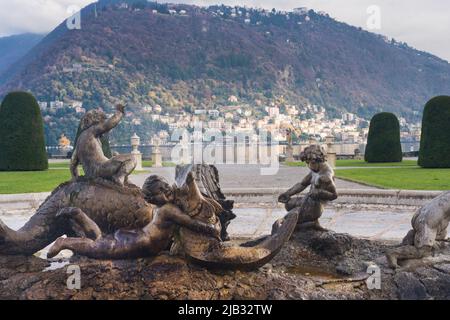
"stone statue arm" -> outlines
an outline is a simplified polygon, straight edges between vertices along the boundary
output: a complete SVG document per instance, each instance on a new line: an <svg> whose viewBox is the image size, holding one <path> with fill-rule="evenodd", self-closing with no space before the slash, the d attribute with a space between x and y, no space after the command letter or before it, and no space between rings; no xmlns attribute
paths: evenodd
<svg viewBox="0 0 450 320"><path fill-rule="evenodd" d="M79 159L77 153L77 148L75 148L71 159L70 168L71 175L74 180L78 178L79 176L78 165L79 167Z"/></svg>
<svg viewBox="0 0 450 320"><path fill-rule="evenodd" d="M120 122L124 115L125 108L126 107L120 104L116 106L116 113L111 117L105 121L99 124L94 127L94 133L97 137L102 135L103 134L108 132L117 126Z"/></svg>
<svg viewBox="0 0 450 320"><path fill-rule="evenodd" d="M216 238L221 242L220 233L221 230L216 228L216 226L212 224L208 224L194 219L182 212L179 208L174 206L170 206L170 210L166 210L165 214L168 218L170 220L175 223L192 231L202 234L210 236Z"/></svg>
<svg viewBox="0 0 450 320"><path fill-rule="evenodd" d="M288 201L294 195L300 193L304 190L311 184L312 175L310 172L301 182L296 184L291 188L284 193L279 196L278 201L284 203Z"/></svg>

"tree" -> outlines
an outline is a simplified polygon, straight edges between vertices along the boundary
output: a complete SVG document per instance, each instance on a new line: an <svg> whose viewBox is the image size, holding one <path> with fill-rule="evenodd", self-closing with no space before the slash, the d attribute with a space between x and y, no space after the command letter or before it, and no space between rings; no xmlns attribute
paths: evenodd
<svg viewBox="0 0 450 320"><path fill-rule="evenodd" d="M450 168L450 96L437 96L428 101L424 108L422 124L422 130L418 164L422 167L427 168Z"/></svg>
<svg viewBox="0 0 450 320"><path fill-rule="evenodd" d="M4 99L0 107L0 171L38 171L48 169L48 160L45 147L45 143L43 122L39 106L35 98L30 93L24 92L10 92Z"/></svg>
<svg viewBox="0 0 450 320"><path fill-rule="evenodd" d="M383 112L377 114L371 119L367 144L365 155L365 161L370 162L402 162L402 152L400 140L400 126L397 117L391 113Z"/></svg>

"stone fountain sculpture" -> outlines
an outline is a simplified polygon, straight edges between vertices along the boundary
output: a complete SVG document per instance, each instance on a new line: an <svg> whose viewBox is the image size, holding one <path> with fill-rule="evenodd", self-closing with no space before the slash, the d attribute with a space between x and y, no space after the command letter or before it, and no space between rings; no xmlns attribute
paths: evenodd
<svg viewBox="0 0 450 320"><path fill-rule="evenodd" d="M323 212L325 203L337 199L338 195L336 189L333 169L327 164L326 151L320 145L314 144L309 146L301 153L300 158L302 161L306 162L310 171L308 175L300 182L295 185L287 191L279 196L278 201L285 204L286 210L290 212L296 211L299 216L298 225L297 229L308 228L312 228L318 230L324 230L319 223L319 219ZM302 192L310 186L309 192L304 197L291 197Z"/></svg>
<svg viewBox="0 0 450 320"><path fill-rule="evenodd" d="M221 221L224 209L218 201L201 193L192 172L188 172L179 182L179 186L171 186L161 178L152 176L147 179L142 190L132 184L124 183L134 164L129 156L117 156L109 160L104 157L98 137L118 124L123 115L123 107L118 106L116 114L108 121L100 111L90 112L83 121L83 131L80 136L71 166L74 179L57 187L38 209L28 222L18 231L12 230L0 221L0 255L31 255L57 240L49 252L50 258L63 249L69 249L92 258L107 259L135 258L155 255L168 248L174 239L173 251L183 255L190 260L208 267L228 269L251 269L260 267L272 259L290 237L298 219L298 215L295 211L275 223L271 235L254 242L245 243L240 245L222 241L227 237L226 228L229 218ZM80 162L84 168L87 176L79 177L75 169ZM217 195L221 194L217 179L217 190L211 190ZM230 203L224 199L217 199L224 204ZM214 184L215 179L206 179ZM66 239L59 237L67 235Z"/></svg>
<svg viewBox="0 0 450 320"><path fill-rule="evenodd" d="M121 105L116 105L116 112L111 118L107 119L105 113L99 110L91 110L82 118L80 127L81 132L77 140L76 147L72 156L71 165L71 170L72 178L75 179L79 176L77 166L82 163L86 178L102 178L111 180L120 185L122 185L127 182L128 175L134 170L137 164L135 158L131 155L117 155L109 159L103 154L102 145L100 141L100 137L108 132L118 125L124 114L125 106Z"/></svg>
<svg viewBox="0 0 450 320"><path fill-rule="evenodd" d="M234 200L227 200L220 187L218 168L213 165L199 164L191 165L177 165L175 174L177 182L181 185L184 183L188 173L192 172L198 187L203 196L207 198L211 198L218 202L222 208L222 212L218 215L222 226L221 240L226 241L230 240L227 229L232 220L236 218L236 216L233 211L234 204Z"/></svg>
<svg viewBox="0 0 450 320"><path fill-rule="evenodd" d="M417 243L436 243L443 239L449 218L450 193L446 193L419 211L413 221L413 230L408 235L405 247L394 248L389 244L332 232L316 232L323 204L337 197L332 171L326 164L323 150L317 146L311 146L301 155L312 171L295 190L311 188L304 198L291 198L295 192L288 191L284 198L291 213L274 224L271 235L241 244L236 241L227 241L226 226L233 217L232 204L221 192L216 167L199 165L177 168L177 185L171 186L162 178L154 176L148 178L142 189L130 184L121 185L112 179L92 176L79 177L61 185L53 191L23 228L14 232L0 221L0 299L268 299L449 299L450 268L448 262L442 261L413 270L390 270L384 257L385 251L396 255L398 260L411 257L410 251L419 252L410 240L414 238ZM70 263L79 266L82 271L82 289L69 291L66 281L68 268L49 269L51 262L31 255L55 241L50 257L65 247L97 259L129 258L134 260L95 260L77 256L70 259ZM367 266L378 264L382 278L381 290L367 287ZM196 263L211 268L253 270L248 272L214 272L196 267ZM298 221L302 232L293 233ZM59 239L65 233L69 239ZM270 260L270 264L255 270ZM289 245L284 245L290 236Z"/></svg>
<svg viewBox="0 0 450 320"><path fill-rule="evenodd" d="M198 264L211 268L230 269L252 269L260 267L272 259L290 237L295 227L298 215L294 212L274 224L271 235L250 246L245 244L239 245L229 244L222 241L219 215L223 210L219 203L213 199L204 197L198 188L192 173L190 172L181 188L171 187L161 178L153 176L146 180L143 192L149 201L157 201L162 206L155 209L152 221L142 228L138 229L119 230L113 234L103 237L97 224L80 210L76 208L70 208L60 211L58 215L74 220L87 236L91 238L59 238L49 251L49 257L53 257L63 249L69 249L77 253L91 258L104 259L116 259L135 258L155 255L166 249L175 235L173 250Z"/></svg>
<svg viewBox="0 0 450 320"><path fill-rule="evenodd" d="M403 240L401 246L388 250L386 254L389 265L393 268L399 267L399 260L421 259L432 255L439 250L443 242L449 242L446 240L448 227L450 220L450 192L445 192L432 200L417 211L414 215L411 221L413 229L409 231Z"/></svg>

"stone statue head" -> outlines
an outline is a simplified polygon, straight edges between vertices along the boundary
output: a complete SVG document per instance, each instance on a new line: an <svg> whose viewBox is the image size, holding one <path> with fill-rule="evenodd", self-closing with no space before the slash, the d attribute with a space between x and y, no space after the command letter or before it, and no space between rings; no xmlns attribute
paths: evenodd
<svg viewBox="0 0 450 320"><path fill-rule="evenodd" d="M145 200L150 203L160 207L174 200L174 193L173 189L167 181L162 177L154 175L148 177L145 182L142 189L144 196Z"/></svg>
<svg viewBox="0 0 450 320"><path fill-rule="evenodd" d="M327 161L327 154L325 150L322 146L315 144L314 144L307 147L301 152L300 156L300 160L306 162L311 170L316 171L318 171L321 164Z"/></svg>
<svg viewBox="0 0 450 320"><path fill-rule="evenodd" d="M83 131L91 127L100 123L104 122L107 118L104 112L99 110L94 109L89 111L82 117L81 121L81 125L80 127L81 131Z"/></svg>

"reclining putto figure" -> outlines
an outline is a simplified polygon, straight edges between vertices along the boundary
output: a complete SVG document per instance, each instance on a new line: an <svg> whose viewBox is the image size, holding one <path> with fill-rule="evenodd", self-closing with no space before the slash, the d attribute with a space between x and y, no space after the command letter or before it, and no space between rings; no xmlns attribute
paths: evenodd
<svg viewBox="0 0 450 320"><path fill-rule="evenodd" d="M129 174L136 168L136 163L134 159L131 155L118 155L108 159L103 152L100 137L108 132L118 125L124 114L125 107L121 105L116 105L116 112L111 118L107 119L105 114L101 111L97 110L91 110L81 119L81 132L77 140L75 149L72 158L70 168L73 179L79 178L78 165L81 164L85 173L85 177L90 178L103 178L111 180L120 185L126 184Z"/></svg>
<svg viewBox="0 0 450 320"><path fill-rule="evenodd" d="M334 180L334 171L326 161L326 151L319 145L310 145L300 155L300 160L306 162L311 172L299 183L295 185L287 191L279 196L278 201L285 204L286 211L297 211L299 216L297 229L307 228L311 228L319 230L324 230L319 223L319 219L323 212L324 203L335 200L338 196ZM300 193L305 190L310 185L310 190L305 196L292 198L292 196Z"/></svg>
<svg viewBox="0 0 450 320"><path fill-rule="evenodd" d="M172 188L161 179L149 178L144 186L144 192L147 200L164 206L157 209L151 222L142 229L128 230L119 230L112 236L102 237L100 232L91 232L98 229L95 223L79 210L71 209L60 213L76 221L86 235L91 235L91 239L87 238L59 238L49 251L49 257L54 256L64 249L69 249L79 254L93 258L108 259L134 258L154 255L165 249L176 232L176 250L195 262L212 268L239 269L250 269L260 267L272 259L290 237L295 227L298 216L295 212L288 214L285 218L278 221L273 225L272 235L260 240L256 245L250 246L244 244L240 246L222 242L220 238L221 227L218 215L223 209L215 200L203 196L198 188L192 173L188 173L185 184L180 188Z"/></svg>
<svg viewBox="0 0 450 320"><path fill-rule="evenodd" d="M426 204L415 213L411 221L413 229L409 231L403 240L401 245L397 248L387 251L386 255L389 265L393 268L399 267L398 260L419 259L433 255L435 249L439 249L439 242L446 241L448 228L450 220L450 192L445 192Z"/></svg>
<svg viewBox="0 0 450 320"><path fill-rule="evenodd" d="M212 224L207 224L192 218L184 213L177 207L171 203L174 199L174 191L164 179L157 176L151 176L146 180L143 190L147 201L159 206L155 211L151 222L142 229L130 230L120 229L113 234L103 237L100 229L95 222L86 215L80 208L66 208L60 211L58 215L69 219L80 228L87 237L83 238L59 238L48 252L49 259L55 256L63 249L69 249L73 251L92 258L105 259L109 258L114 259L134 258L155 255L166 249L171 242L176 226L181 226L193 231L201 233L211 237L219 237L221 231Z"/></svg>

